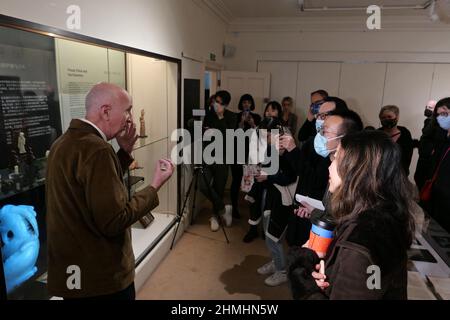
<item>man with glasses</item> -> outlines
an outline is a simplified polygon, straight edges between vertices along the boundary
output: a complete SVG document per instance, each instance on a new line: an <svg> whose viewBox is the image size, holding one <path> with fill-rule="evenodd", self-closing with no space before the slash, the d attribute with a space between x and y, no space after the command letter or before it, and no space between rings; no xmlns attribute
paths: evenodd
<svg viewBox="0 0 450 320"><path fill-rule="evenodd" d="M322 199L327 189L328 179L328 168L331 163L330 156L333 155L342 137L351 132L362 130L363 126L360 118L355 112L347 110L341 111L334 110L324 111L331 105L331 101L328 106L324 103L321 108L320 117L325 119L316 135L305 142L301 149L295 146L293 137L283 135L280 139L280 148L287 150L287 158L291 165L295 170L299 180L295 193L316 199ZM290 246L301 246L308 240L311 225L309 221L292 214L290 217L286 238Z"/></svg>
<svg viewBox="0 0 450 320"><path fill-rule="evenodd" d="M317 132L315 125L316 119L315 117L319 111L320 108L323 103L325 98L329 96L326 90L318 90L311 93L311 104L308 109L307 118L304 123L300 129L298 133L298 139L301 144L311 137L315 136Z"/></svg>

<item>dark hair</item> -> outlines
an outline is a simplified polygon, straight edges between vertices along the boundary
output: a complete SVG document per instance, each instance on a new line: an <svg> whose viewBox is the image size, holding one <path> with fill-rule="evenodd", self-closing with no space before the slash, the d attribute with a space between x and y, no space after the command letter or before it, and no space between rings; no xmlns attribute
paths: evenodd
<svg viewBox="0 0 450 320"><path fill-rule="evenodd" d="M330 202L332 214L341 222L357 216L362 213L373 210L388 214L396 221L404 226L402 236L408 248L411 244L414 232L414 221L412 213L412 187L405 174L401 162L401 150L385 132L377 131L363 131L359 133L346 135L341 141L341 149L337 157L337 171L342 180L340 187L332 194Z"/></svg>
<svg viewBox="0 0 450 320"><path fill-rule="evenodd" d="M362 131L363 129L363 123L359 114L354 111L350 110L339 111L337 110L333 110L327 115L332 116L338 116L342 118L343 118L343 123L341 126L340 130L340 134L345 134L345 135Z"/></svg>
<svg viewBox="0 0 450 320"><path fill-rule="evenodd" d="M363 129L366 131L369 131L376 130L376 128L372 126L367 126Z"/></svg>
<svg viewBox="0 0 450 320"><path fill-rule="evenodd" d="M311 97L312 96L316 94L320 95L324 100L325 98L329 97L329 95L327 91L322 89L318 90L317 90L311 93Z"/></svg>
<svg viewBox="0 0 450 320"><path fill-rule="evenodd" d="M231 96L229 92L224 90L216 92L215 97L220 97L223 105L228 106L231 100Z"/></svg>
<svg viewBox="0 0 450 320"><path fill-rule="evenodd" d="M263 115L264 118L265 116L265 114L268 108L270 107L278 111L278 118L281 118L282 114L282 108L280 104L276 101L270 101L266 106Z"/></svg>
<svg viewBox="0 0 450 320"><path fill-rule="evenodd" d="M437 112L440 107L446 107L450 109L450 97L446 97L438 101L436 105L433 113L435 118L438 116Z"/></svg>
<svg viewBox="0 0 450 320"><path fill-rule="evenodd" d="M333 102L335 105L336 106L335 111L340 112L346 111L349 110L349 109L346 102L344 100L337 97L329 96L324 99L324 103L327 102Z"/></svg>
<svg viewBox="0 0 450 320"><path fill-rule="evenodd" d="M246 101L250 101L251 104L250 109L252 111L256 110L255 109L255 105L254 98L249 94L245 94L243 95L242 95L239 102L238 107L239 110L243 110L243 102Z"/></svg>

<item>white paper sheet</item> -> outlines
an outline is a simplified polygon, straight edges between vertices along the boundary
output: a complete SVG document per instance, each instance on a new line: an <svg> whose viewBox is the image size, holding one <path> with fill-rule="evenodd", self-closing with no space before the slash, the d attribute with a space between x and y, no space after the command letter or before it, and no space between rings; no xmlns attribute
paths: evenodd
<svg viewBox="0 0 450 320"><path fill-rule="evenodd" d="M302 203L300 202L305 202L317 209L321 210L325 210L325 208L322 202L323 201L318 200L308 197L298 194L296 194L295 198L297 202Z"/></svg>

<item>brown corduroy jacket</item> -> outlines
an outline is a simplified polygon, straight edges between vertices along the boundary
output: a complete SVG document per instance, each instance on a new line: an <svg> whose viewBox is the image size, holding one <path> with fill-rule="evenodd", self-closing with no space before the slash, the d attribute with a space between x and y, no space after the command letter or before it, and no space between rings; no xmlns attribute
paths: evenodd
<svg viewBox="0 0 450 320"><path fill-rule="evenodd" d="M67 298L89 297L109 294L126 289L134 280L135 261L131 241L131 225L159 205L157 191L152 187L148 187L137 193L130 199L123 182L123 171L133 161L129 154L121 150L116 154L111 145L106 142L94 127L80 120L72 120L69 129L52 146L48 160L46 187L48 259L48 289L50 294ZM80 272L80 288L76 288L77 280L75 271L78 267Z"/></svg>

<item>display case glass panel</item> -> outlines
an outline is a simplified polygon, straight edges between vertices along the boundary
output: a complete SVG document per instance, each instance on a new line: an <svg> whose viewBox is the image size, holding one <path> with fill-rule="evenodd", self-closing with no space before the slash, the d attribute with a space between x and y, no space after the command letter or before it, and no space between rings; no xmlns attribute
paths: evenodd
<svg viewBox="0 0 450 320"><path fill-rule="evenodd" d="M72 119L85 117L84 100L91 86L99 82L110 82L125 88L133 95L134 107L134 118L139 130L141 122L146 125L146 137L141 139L133 153L139 164L129 170L124 180L130 196L150 184L156 159L170 157L170 149L175 143L170 141L170 134L178 125L181 61L139 50L23 21L0 15L0 231L1 239L0 298L17 299L50 299L47 290L47 250L45 188L46 159L52 144L68 127ZM175 224L179 196L177 192L179 178L175 172L173 179L159 191L160 206L150 213L145 225L138 222L132 227L133 245L137 266ZM127 72L127 63L133 60L133 73ZM143 108L146 114L140 120L140 113ZM112 141L112 145L117 149L117 145Z"/></svg>

